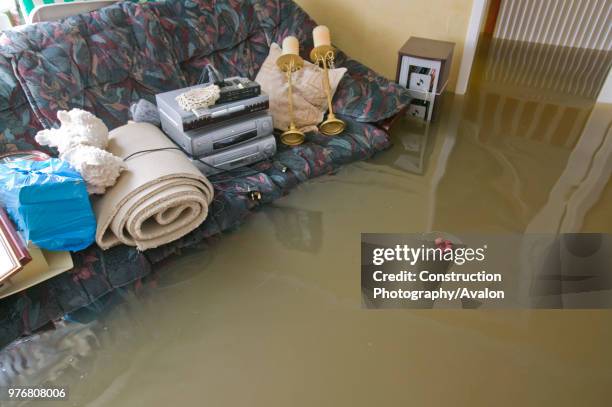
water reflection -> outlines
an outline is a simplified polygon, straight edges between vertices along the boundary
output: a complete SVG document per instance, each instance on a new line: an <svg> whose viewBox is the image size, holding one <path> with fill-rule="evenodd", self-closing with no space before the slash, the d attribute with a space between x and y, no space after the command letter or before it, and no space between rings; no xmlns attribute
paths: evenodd
<svg viewBox="0 0 612 407"><path fill-rule="evenodd" d="M447 169L436 188L436 215L432 227L462 230L479 230L545 232L570 232L593 228L583 224L590 210L609 186L612 168L612 136L610 128L612 121L612 105L594 105L594 100L612 62L612 54L595 51L572 52L572 56L579 56L581 66L589 66L591 76L578 76L572 74L577 68L558 59L565 51L545 46L485 38L478 54L469 91L461 102L456 97L452 109L461 113L447 131L457 135L452 152L442 165ZM607 230L612 226L612 221L597 226ZM554 65L549 70L542 67L543 61Z"/></svg>
<svg viewBox="0 0 612 407"><path fill-rule="evenodd" d="M284 206L273 205L269 208L264 209L265 213L273 224L276 236L279 242L285 247L289 249L307 252L316 253L320 250L322 242L322 230L323 216L322 212Z"/></svg>
<svg viewBox="0 0 612 407"><path fill-rule="evenodd" d="M394 123L395 146L379 160L377 162L385 166L403 171L410 174L422 175L426 172L426 168L432 151L433 139L437 130L437 126L430 126L430 123L407 115Z"/></svg>
<svg viewBox="0 0 612 407"><path fill-rule="evenodd" d="M55 328L46 330L20 341L15 342L0 352L0 388L19 386L42 387L65 387L68 392L69 401L2 401L1 406L71 406L80 407L100 397L106 391L117 388L123 374L129 374L131 364L141 357L154 357L154 349L146 345L155 335L158 311L150 308L152 290L139 290L141 295L136 295L134 291L120 289L103 297L99 302L68 317L69 321L60 321L55 324ZM130 356L114 358L121 354Z"/></svg>
<svg viewBox="0 0 612 407"><path fill-rule="evenodd" d="M581 308L610 307L612 303L612 255L612 234L564 234L555 239L550 247L534 282L531 288L532 297L537 298L537 302L532 305L542 308L557 308L572 307Z"/></svg>

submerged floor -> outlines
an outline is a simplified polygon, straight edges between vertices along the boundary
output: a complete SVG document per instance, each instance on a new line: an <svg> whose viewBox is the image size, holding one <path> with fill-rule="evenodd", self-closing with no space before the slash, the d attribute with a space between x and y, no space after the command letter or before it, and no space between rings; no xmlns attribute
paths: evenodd
<svg viewBox="0 0 612 407"><path fill-rule="evenodd" d="M24 382L50 382L70 387L72 405L101 406L308 406L437 405L556 406L605 406L612 398L612 311L554 311L362 310L360 288L360 232L561 232L584 231L612 233L612 187L609 178L612 106L595 106L587 99L566 93L536 100L488 72L487 58L482 54L468 94L463 97L446 96L436 121L428 126L411 121L400 122L393 131L394 147L371 160L346 167L339 174L316 179L251 217L242 228L209 244L204 250L186 254L160 271L157 286L132 296L100 322L51 334L41 343L27 343L22 350L45 360L38 369L22 369Z"/></svg>

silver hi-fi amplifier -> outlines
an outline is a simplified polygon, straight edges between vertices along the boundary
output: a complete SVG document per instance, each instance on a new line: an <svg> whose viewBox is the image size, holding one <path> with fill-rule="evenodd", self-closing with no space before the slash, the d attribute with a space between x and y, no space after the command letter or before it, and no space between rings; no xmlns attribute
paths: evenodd
<svg viewBox="0 0 612 407"><path fill-rule="evenodd" d="M205 175L212 175L220 172L227 171L263 160L272 157L276 152L276 141L274 135L270 135L265 137L256 139L247 143L236 146L230 150L221 152L203 157L192 157L190 161Z"/></svg>
<svg viewBox="0 0 612 407"><path fill-rule="evenodd" d="M205 127L201 129L183 132L173 127L169 128L164 128L165 133L186 152L191 156L200 157L212 154L258 138L267 136L273 133L273 124L272 117L266 113L257 113L231 120L215 125Z"/></svg>

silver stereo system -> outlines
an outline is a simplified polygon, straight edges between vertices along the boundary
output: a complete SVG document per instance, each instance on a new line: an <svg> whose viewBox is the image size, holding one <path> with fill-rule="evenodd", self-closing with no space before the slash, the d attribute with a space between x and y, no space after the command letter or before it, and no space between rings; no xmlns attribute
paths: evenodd
<svg viewBox="0 0 612 407"><path fill-rule="evenodd" d="M191 158L192 163L205 175L210 175L247 165L272 157L276 152L276 141L274 135L271 134L265 137L256 139L247 143L239 145L228 151L221 152L203 157L195 158Z"/></svg>
<svg viewBox="0 0 612 407"><path fill-rule="evenodd" d="M206 175L210 175L247 165L269 158L276 153L276 142L273 133L273 121L267 110L269 105L268 96L262 93L252 97L248 96L260 90L257 86L252 86L247 93L232 93L232 97L245 97L244 99L213 105L208 108L195 111L184 111L175 100L177 96L193 88L189 87L155 95L162 127L167 136L186 153L197 168Z"/></svg>
<svg viewBox="0 0 612 407"><path fill-rule="evenodd" d="M273 131L273 125L272 118L266 111L253 114L233 119L220 123L195 130L184 132L177 131L175 127L167 128L163 128L166 134L189 155L199 157L215 153L254 139L260 137L269 136ZM161 112L162 117L165 113Z"/></svg>

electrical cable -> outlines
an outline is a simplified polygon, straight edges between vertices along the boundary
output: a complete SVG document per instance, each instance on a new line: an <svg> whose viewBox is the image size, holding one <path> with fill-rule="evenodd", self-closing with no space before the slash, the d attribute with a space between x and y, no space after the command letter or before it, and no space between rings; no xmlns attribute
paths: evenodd
<svg viewBox="0 0 612 407"><path fill-rule="evenodd" d="M143 150L138 151L131 154L124 158L123 157L123 161L127 161L134 156L147 153L154 152L172 150L177 150L182 152L192 159L196 159L197 160L208 167L221 172L227 172L228 170L215 166L204 161L200 158L195 158L185 153L181 148L177 147L165 147L163 148L159 148ZM219 180L209 180L213 185L218 183L227 182L232 180L249 176L255 175L261 172L253 170L248 174L242 174ZM271 162L271 158L265 161Z"/></svg>
<svg viewBox="0 0 612 407"><path fill-rule="evenodd" d="M139 154L153 152L169 150L177 150L182 151L180 148L176 147L167 147L163 148L159 148L144 150L138 151L131 154L124 158L123 157L123 161L127 161L128 160L134 156Z"/></svg>

